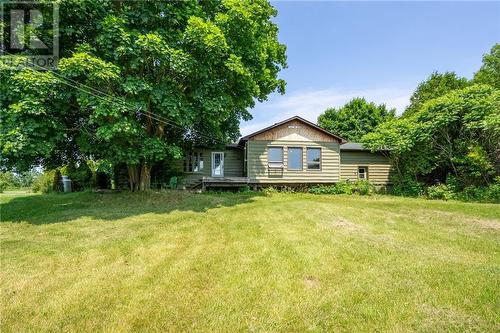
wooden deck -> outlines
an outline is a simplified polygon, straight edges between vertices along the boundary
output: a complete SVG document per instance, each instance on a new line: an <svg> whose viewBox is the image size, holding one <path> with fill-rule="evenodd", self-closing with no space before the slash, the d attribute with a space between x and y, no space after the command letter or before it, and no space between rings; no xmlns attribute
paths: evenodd
<svg viewBox="0 0 500 333"><path fill-rule="evenodd" d="M203 190L207 188L208 187L237 187L244 186L249 184L249 178L247 177L203 177L202 182L202 188Z"/></svg>

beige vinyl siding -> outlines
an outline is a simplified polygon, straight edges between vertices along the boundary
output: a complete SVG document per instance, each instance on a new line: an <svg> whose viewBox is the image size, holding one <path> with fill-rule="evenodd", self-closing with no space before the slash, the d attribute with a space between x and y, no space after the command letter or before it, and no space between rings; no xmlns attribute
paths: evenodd
<svg viewBox="0 0 500 333"><path fill-rule="evenodd" d="M211 177L212 152L224 152L224 177L243 177L243 149L194 149L194 151L203 153L204 166L202 170L198 172L186 173L183 174L183 183L188 186L199 181L204 177ZM182 172L183 172L183 167L184 159L174 161L176 168Z"/></svg>
<svg viewBox="0 0 500 333"><path fill-rule="evenodd" d="M341 151L341 179L346 180L357 180L358 178L357 173L358 167L367 167L368 180L375 184L387 184L390 182L389 178L393 171L389 162L388 158L379 153L373 153L365 151Z"/></svg>
<svg viewBox="0 0 500 333"><path fill-rule="evenodd" d="M248 175L250 182L263 183L333 183L339 181L339 162L339 142L333 142L290 141L262 141L252 140L247 143L248 155ZM267 150L269 146L276 146L283 147L283 175L269 174L268 167L268 155ZM287 165L288 147L299 147L303 148L303 166L302 170L288 170ZM307 147L321 148L321 170L307 170Z"/></svg>

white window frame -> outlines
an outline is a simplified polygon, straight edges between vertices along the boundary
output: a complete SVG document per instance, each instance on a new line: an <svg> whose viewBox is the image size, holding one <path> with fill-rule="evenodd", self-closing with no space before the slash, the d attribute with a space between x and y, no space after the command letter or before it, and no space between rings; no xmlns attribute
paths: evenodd
<svg viewBox="0 0 500 333"><path fill-rule="evenodd" d="M218 152L212 152L211 155L211 166L210 175L213 177L224 177L225 173L225 153L220 151L216 151ZM221 158L220 164L221 171L221 175L215 175L214 172L215 154L220 154Z"/></svg>
<svg viewBox="0 0 500 333"><path fill-rule="evenodd" d="M357 178L360 180L368 180L368 167L366 166L358 166L357 171ZM364 169L364 178L361 178L360 176L360 172L358 172L362 169Z"/></svg>

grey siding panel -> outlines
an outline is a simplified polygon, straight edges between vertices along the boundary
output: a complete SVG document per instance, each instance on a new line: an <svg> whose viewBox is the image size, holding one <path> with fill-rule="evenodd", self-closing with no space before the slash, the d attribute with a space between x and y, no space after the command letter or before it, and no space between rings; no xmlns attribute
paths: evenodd
<svg viewBox="0 0 500 333"><path fill-rule="evenodd" d="M368 180L376 184L384 185L390 183L390 176L392 175L393 171L388 158L379 153L374 153L363 151L341 151L341 179L346 180L356 180L358 167L368 167Z"/></svg>
<svg viewBox="0 0 500 333"><path fill-rule="evenodd" d="M251 182L262 183L334 183L339 181L340 177L339 162L340 164L339 149L339 143L335 142L316 142L294 141L258 141L248 141L248 176ZM282 175L277 176L270 175L268 169L268 159L267 150L269 146L279 146L283 147L284 161L284 169ZM303 147L303 169L298 171L294 170L287 170L287 164L288 147ZM307 166L306 151L307 147L316 147L322 149L321 158L322 156L321 166L321 170L307 170Z"/></svg>
<svg viewBox="0 0 500 333"><path fill-rule="evenodd" d="M225 150L224 161L224 177L243 177L243 167L244 159L243 150L239 150L233 149L235 150Z"/></svg>

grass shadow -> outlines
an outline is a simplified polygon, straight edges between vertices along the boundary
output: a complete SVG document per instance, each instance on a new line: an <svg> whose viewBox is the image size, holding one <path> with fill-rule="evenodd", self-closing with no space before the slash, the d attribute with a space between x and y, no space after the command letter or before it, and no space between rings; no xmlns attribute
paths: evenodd
<svg viewBox="0 0 500 333"><path fill-rule="evenodd" d="M176 211L204 212L211 209L234 206L249 203L256 197L263 195L256 192L238 193L199 194L177 191L164 191L160 192L132 193L97 193L85 192L65 194L23 195L3 196L0 208L0 223L20 223L25 222L35 225L58 223L74 220L84 216L102 220L114 220L149 213L164 214Z"/></svg>

